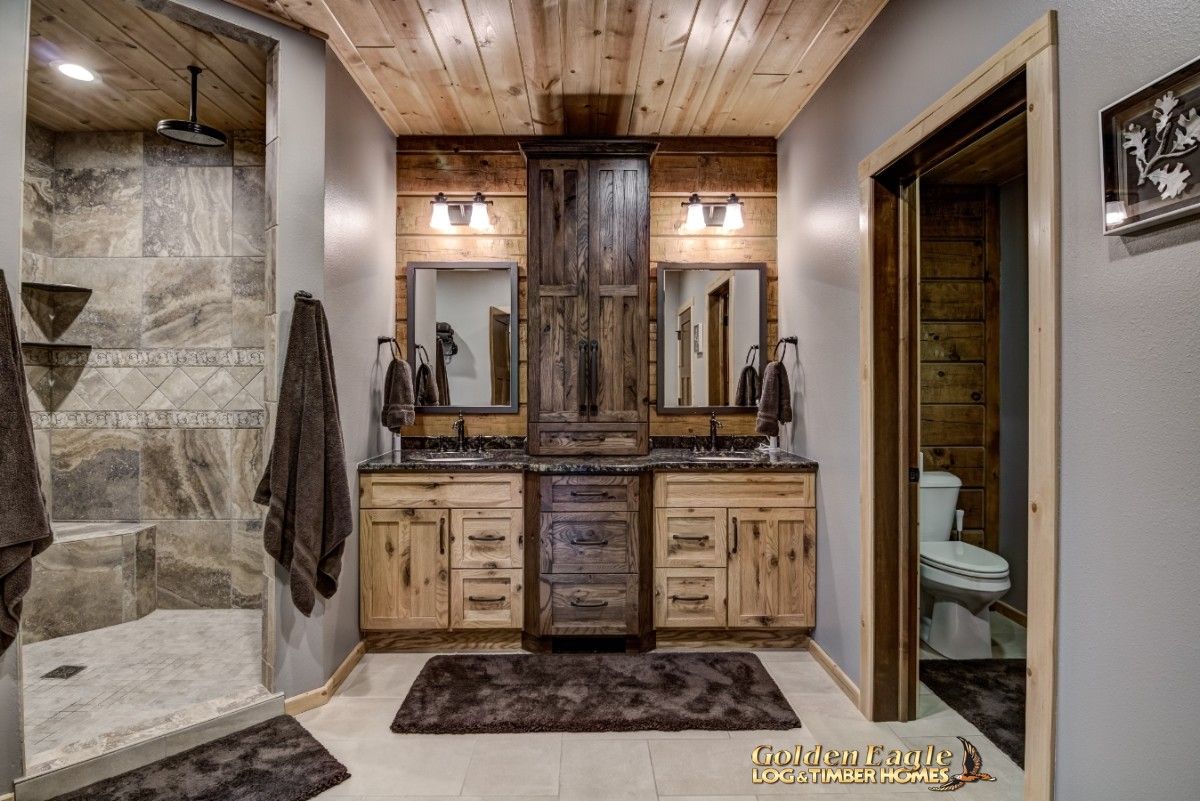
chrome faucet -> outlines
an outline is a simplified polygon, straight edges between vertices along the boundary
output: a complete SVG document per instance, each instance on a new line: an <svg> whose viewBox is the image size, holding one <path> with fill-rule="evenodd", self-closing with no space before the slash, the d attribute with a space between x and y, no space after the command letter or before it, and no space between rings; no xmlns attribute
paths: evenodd
<svg viewBox="0 0 1200 801"><path fill-rule="evenodd" d="M710 426L709 450L714 452L718 450L717 440L719 428L723 427L722 423L718 421L715 411L711 413L709 424Z"/></svg>
<svg viewBox="0 0 1200 801"><path fill-rule="evenodd" d="M464 415L460 413L453 424L453 429L457 438L457 450L463 453L466 449L466 424Z"/></svg>

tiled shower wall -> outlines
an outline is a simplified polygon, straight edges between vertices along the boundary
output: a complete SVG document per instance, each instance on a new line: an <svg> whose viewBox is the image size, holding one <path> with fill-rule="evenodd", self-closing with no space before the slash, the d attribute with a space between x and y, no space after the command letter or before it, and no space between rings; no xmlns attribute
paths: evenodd
<svg viewBox="0 0 1200 801"><path fill-rule="evenodd" d="M28 298L22 321L24 340L88 345L91 349L26 349L31 408L53 518L60 521L99 520L143 521L157 524L157 606L168 608L256 608L262 604L263 580L260 510L251 499L262 465L265 385L264 358L268 289L265 238L264 137L262 132L236 132L229 147L210 149L177 145L151 133L55 133L31 126L28 134L22 280L81 285L94 291L67 326L61 317L52 327Z"/></svg>

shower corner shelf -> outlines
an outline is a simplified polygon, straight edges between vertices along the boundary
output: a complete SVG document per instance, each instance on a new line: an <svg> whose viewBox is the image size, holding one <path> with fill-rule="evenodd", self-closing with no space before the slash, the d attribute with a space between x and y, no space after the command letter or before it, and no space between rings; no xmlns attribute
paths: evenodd
<svg viewBox="0 0 1200 801"><path fill-rule="evenodd" d="M91 295L93 291L91 288L70 284L66 284L42 282L26 282L21 283L22 290L28 290L44 292L54 294Z"/></svg>

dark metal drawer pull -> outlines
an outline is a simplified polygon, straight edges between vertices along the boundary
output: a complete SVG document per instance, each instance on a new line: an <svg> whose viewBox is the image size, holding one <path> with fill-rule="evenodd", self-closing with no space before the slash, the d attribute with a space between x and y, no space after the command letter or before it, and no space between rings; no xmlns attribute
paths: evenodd
<svg viewBox="0 0 1200 801"><path fill-rule="evenodd" d="M705 594L693 596L679 595L673 595L669 596L669 600L676 602L703 602L709 600L709 595Z"/></svg>
<svg viewBox="0 0 1200 801"><path fill-rule="evenodd" d="M439 519L439 529L438 533L439 549L439 555L445 555L445 528L446 520L444 517Z"/></svg>
<svg viewBox="0 0 1200 801"><path fill-rule="evenodd" d="M597 497L610 498L609 494L607 490L572 490L569 494L573 497Z"/></svg>
<svg viewBox="0 0 1200 801"><path fill-rule="evenodd" d="M501 595L491 596L479 596L473 595L468 597L468 601L479 603L495 603L505 601L505 596Z"/></svg>
<svg viewBox="0 0 1200 801"><path fill-rule="evenodd" d="M586 539L572 538L569 543L576 546L592 546L599 547L608 545L609 541L608 539Z"/></svg>
<svg viewBox="0 0 1200 801"><path fill-rule="evenodd" d="M734 517L732 520L732 538L730 554L736 554L738 549L738 541L739 529L738 518Z"/></svg>
<svg viewBox="0 0 1200 801"><path fill-rule="evenodd" d="M585 608L600 608L608 606L608 600L602 600L588 602L576 599L572 599L569 604L574 607Z"/></svg>
<svg viewBox="0 0 1200 801"><path fill-rule="evenodd" d="M506 536L500 535L489 534L487 535L468 535L467 539L471 541L484 542L496 542L505 540Z"/></svg>
<svg viewBox="0 0 1200 801"><path fill-rule="evenodd" d="M672 539L684 541L699 542L704 542L710 539L709 535L687 535L673 534Z"/></svg>

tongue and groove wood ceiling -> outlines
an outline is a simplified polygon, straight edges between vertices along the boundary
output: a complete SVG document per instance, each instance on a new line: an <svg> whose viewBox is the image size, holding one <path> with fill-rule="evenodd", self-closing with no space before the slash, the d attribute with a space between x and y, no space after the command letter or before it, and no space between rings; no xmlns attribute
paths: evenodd
<svg viewBox="0 0 1200 801"><path fill-rule="evenodd" d="M383 0L229 0L235 4L321 33L396 134L530 135L778 136L883 6L884 0Z"/></svg>
<svg viewBox="0 0 1200 801"><path fill-rule="evenodd" d="M187 118L189 109L189 63L205 68L200 80L200 120L225 130L262 129L265 119L265 67L268 53L259 47L205 31L146 10L127 0L33 0L31 11L27 106L29 118L49 129L61 131L114 130L153 131L160 118ZM99 80L84 83L62 76L53 65L60 60L81 64L96 74Z"/></svg>

